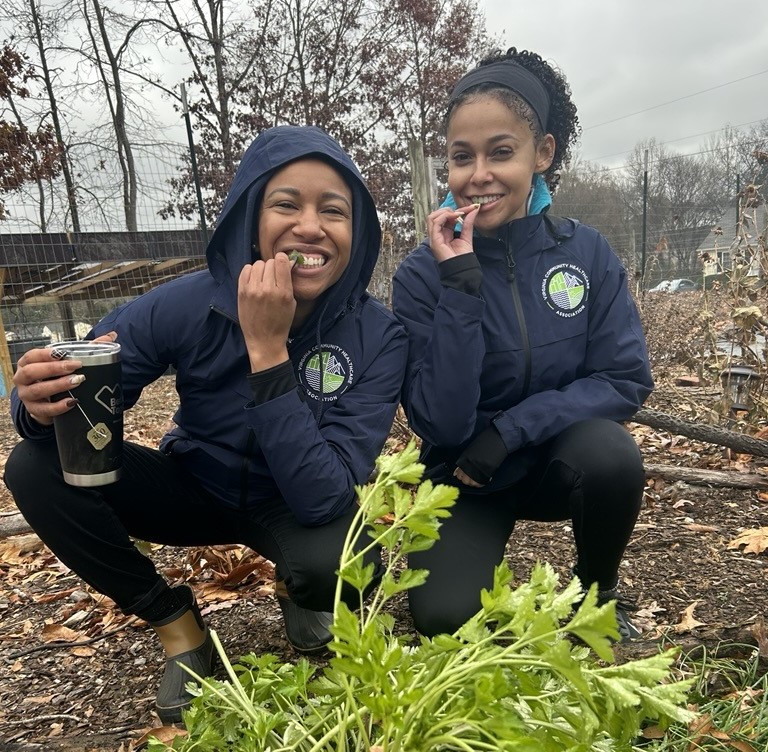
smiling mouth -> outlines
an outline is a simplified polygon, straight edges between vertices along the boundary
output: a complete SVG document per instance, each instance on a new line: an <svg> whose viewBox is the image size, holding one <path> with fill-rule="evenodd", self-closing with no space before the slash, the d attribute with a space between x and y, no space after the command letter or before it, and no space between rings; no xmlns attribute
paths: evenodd
<svg viewBox="0 0 768 752"><path fill-rule="evenodd" d="M320 254L314 254L306 252L301 252L295 249L293 249L288 253L289 259L297 261L294 268L318 268L322 267L327 263L328 259L324 256Z"/></svg>
<svg viewBox="0 0 768 752"><path fill-rule="evenodd" d="M478 196L470 196L470 199L473 204L479 204L482 210L482 206L492 203L499 200L503 198L503 194L492 194L494 195Z"/></svg>

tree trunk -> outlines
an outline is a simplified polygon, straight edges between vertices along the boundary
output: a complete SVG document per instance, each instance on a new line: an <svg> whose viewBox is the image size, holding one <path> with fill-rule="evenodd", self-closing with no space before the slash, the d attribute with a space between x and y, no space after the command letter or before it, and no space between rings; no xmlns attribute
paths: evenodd
<svg viewBox="0 0 768 752"><path fill-rule="evenodd" d="M114 102L110 94L110 89L98 50L96 40L91 31L91 27L86 13L86 21L94 48L95 57L99 67L110 109L118 150L118 156L123 177L123 199L126 229L131 232L137 231L137 183L135 163L131 144L126 127L124 96L121 83L119 63L113 51L107 31L102 9L97 0L91 0L95 12L102 44L108 59L114 93ZM132 32L128 31L126 43Z"/></svg>
<svg viewBox="0 0 768 752"><path fill-rule="evenodd" d="M77 233L81 232L76 196L76 192L69 161L68 150L64 142L63 133L60 122L57 103L49 70L42 33L42 26L38 8L35 0L29 0L32 21L34 26L38 51L40 58L44 81L51 110L51 115L55 134L60 150L61 165L66 187L69 211L71 218L73 231Z"/></svg>

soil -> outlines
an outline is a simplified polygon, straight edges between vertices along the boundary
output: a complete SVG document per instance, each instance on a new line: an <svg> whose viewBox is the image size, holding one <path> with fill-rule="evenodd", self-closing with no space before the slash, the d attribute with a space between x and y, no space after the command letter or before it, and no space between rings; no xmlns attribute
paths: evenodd
<svg viewBox="0 0 768 752"><path fill-rule="evenodd" d="M109 601L91 591L61 565L33 535L21 535L0 542L0 751L73 750L80 752L127 752L138 748L144 733L161 725L153 711L153 698L162 661L161 652L146 624L125 618ZM633 620L643 629L644 644L679 642L689 645L746 639L751 645L765 637L761 619L768 613L768 552L750 552L732 543L744 530L768 527L768 495L752 490L707 487L666 482L649 477L641 515L621 569L621 592L640 607ZM148 553L171 580L187 580L195 588L207 619L219 635L230 658L249 652L271 652L288 661L296 658L284 638L280 613L273 595L271 565L240 547L186 550L154 546ZM647 462L768 473L768 461L744 455L725 457L721 448L662 433L641 425L628 424ZM519 523L506 554L518 579L526 579L535 560L547 560L567 579L573 559L572 535L568 523ZM138 406L126 416L126 436L154 446L169 424L176 398L171 377L164 377L146 390ZM709 394L661 385L646 406L690 417L690 405L711 399ZM0 401L0 467L18 439L8 416L7 398ZM402 599L391 609L402 629L413 631ZM16 509L6 489L0 489L0 515ZM390 441L403 441L401 426Z"/></svg>

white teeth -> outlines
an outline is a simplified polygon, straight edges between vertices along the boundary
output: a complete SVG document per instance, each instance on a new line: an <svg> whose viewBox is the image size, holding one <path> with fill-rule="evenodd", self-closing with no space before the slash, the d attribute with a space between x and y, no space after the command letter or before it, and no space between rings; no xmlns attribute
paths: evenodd
<svg viewBox="0 0 768 752"><path fill-rule="evenodd" d="M326 263L326 259L323 257L311 257L305 254L303 254L304 261L302 266L307 267L321 267Z"/></svg>
<svg viewBox="0 0 768 752"><path fill-rule="evenodd" d="M478 204L482 205L490 203L499 199L502 195L494 195L492 196L479 196L471 197L472 203Z"/></svg>

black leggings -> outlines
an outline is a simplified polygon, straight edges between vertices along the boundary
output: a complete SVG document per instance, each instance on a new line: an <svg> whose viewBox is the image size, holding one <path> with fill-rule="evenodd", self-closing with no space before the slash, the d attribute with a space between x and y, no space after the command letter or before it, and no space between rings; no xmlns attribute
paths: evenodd
<svg viewBox="0 0 768 752"><path fill-rule="evenodd" d="M294 602L305 608L318 611L332 609L339 558L355 509L326 525L311 528L301 526L281 497L267 500L246 513L221 505L171 457L160 451L125 442L122 476L117 483L96 488L70 487L63 479L55 441L23 441L14 448L5 467L5 480L21 512L41 539L61 561L96 590L111 597L123 611L141 616L150 612L150 605L167 591L168 586L151 561L137 550L130 537L176 546L194 546L237 543L247 545L274 563Z"/></svg>
<svg viewBox="0 0 768 752"><path fill-rule="evenodd" d="M575 424L541 447L536 467L522 482L508 489L490 494L462 493L440 529L440 538L431 549L410 555L410 567L430 570L425 584L409 591L409 603L416 627L424 635L451 633L480 609L480 589L492 587L494 569L502 560L507 542L518 519L545 521L572 520L577 556L576 571L584 584L598 583L600 589L611 589L617 585L619 565L640 510L645 478L640 452L630 434L619 424L607 420L595 419Z"/></svg>

